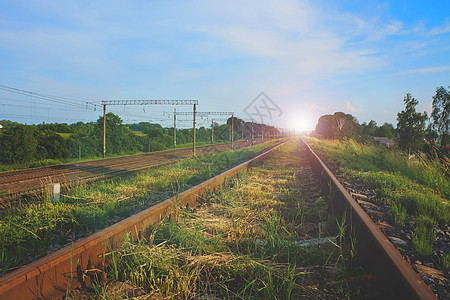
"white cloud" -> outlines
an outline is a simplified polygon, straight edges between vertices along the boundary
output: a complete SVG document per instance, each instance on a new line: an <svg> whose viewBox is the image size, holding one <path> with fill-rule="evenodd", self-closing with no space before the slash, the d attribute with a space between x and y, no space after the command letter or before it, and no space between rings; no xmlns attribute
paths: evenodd
<svg viewBox="0 0 450 300"><path fill-rule="evenodd" d="M350 112L353 113L359 112L359 110L353 106L351 102L347 100L346 102L345 100L345 109Z"/></svg>
<svg viewBox="0 0 450 300"><path fill-rule="evenodd" d="M407 34L409 30L405 30L404 27L403 22L394 20L389 23L385 24L384 24L374 32L373 33L373 39L377 40L381 40L391 35L396 35Z"/></svg>
<svg viewBox="0 0 450 300"><path fill-rule="evenodd" d="M438 35L445 34L450 32L450 19L447 19L441 26L435 27L428 31L428 35Z"/></svg>
<svg viewBox="0 0 450 300"><path fill-rule="evenodd" d="M330 109L324 106L317 105L313 103L305 103L305 107L306 107L312 110L323 112L325 112L329 110Z"/></svg>
<svg viewBox="0 0 450 300"><path fill-rule="evenodd" d="M296 76L331 76L341 72L359 72L368 68L383 65L379 58L373 57L378 51L368 45L347 43L353 36L339 30L343 27L357 26L362 27L364 22L359 18L351 18L336 24L332 27L327 26L323 19L330 18L314 2L302 1L298 2L286 1L256 1L246 2L245 7L240 1L228 1L226 5L208 2L202 4L204 11L208 13L208 17L211 22L208 26L201 26L196 29L226 46L249 57L257 57L272 61L280 73ZM398 22L394 22L386 26L386 28L379 37L399 32L403 25ZM370 29L366 34L366 38L372 39L374 30Z"/></svg>

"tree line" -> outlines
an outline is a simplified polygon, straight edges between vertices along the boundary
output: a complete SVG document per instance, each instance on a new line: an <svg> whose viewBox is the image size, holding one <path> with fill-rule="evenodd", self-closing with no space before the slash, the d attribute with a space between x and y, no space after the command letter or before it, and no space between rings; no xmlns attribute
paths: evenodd
<svg viewBox="0 0 450 300"><path fill-rule="evenodd" d="M337 112L332 115L322 115L319 119L315 129L315 134L321 137L329 139L340 139L344 138L363 139L374 136L377 137L383 137L394 138L397 132L393 125L387 122L380 126L373 120L368 123L359 124L358 120L352 115L341 112Z"/></svg>
<svg viewBox="0 0 450 300"><path fill-rule="evenodd" d="M45 123L34 125L26 125L6 120L0 121L3 127L0 131L0 163L5 165L14 164L26 164L30 166L36 166L67 161L78 158L81 153L81 158L94 158L103 156L103 115L96 122L65 124L67 123ZM158 151L173 148L173 142L174 128L165 128L158 124L143 122L136 124L124 124L121 118L115 114L109 112L106 116L106 147L108 156L124 155L137 153ZM243 138L247 139L251 137L251 124L235 117L233 123L229 117L226 124L214 124L214 142L224 142L230 140L230 130L231 122L234 126L234 141ZM193 139L192 128L176 130L177 145L191 143ZM196 142L200 144L211 143L211 128L199 127L196 131ZM276 128L262 124L253 124L254 135L261 135L264 131L266 135L279 133Z"/></svg>
<svg viewBox="0 0 450 300"><path fill-rule="evenodd" d="M442 86L436 89L436 93L433 97L432 106L432 112L429 118L427 112L416 112L416 107L419 103L417 99L413 98L410 93L407 93L403 100L405 109L397 114L397 125L395 129L391 123L385 123L381 126L377 126L376 122L372 120L368 123L359 124L358 120L350 114L346 114L342 112L337 112L332 115L323 115L319 119L315 129L315 134L320 137L331 139L353 138L357 140L366 139L373 136L378 137L382 137L395 138L400 148L410 151L414 151L422 149L427 143L435 145L448 150L450 143L449 131L450 117L450 92Z"/></svg>

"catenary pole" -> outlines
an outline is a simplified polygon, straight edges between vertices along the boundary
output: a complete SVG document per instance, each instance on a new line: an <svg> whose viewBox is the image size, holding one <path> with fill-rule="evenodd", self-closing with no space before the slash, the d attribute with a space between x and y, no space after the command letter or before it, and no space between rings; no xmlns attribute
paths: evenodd
<svg viewBox="0 0 450 300"><path fill-rule="evenodd" d="M215 143L214 142L214 121L212 118L211 123L211 144Z"/></svg>
<svg viewBox="0 0 450 300"><path fill-rule="evenodd" d="M103 107L103 158L107 157L106 156L106 104L104 104Z"/></svg>
<svg viewBox="0 0 450 300"><path fill-rule="evenodd" d="M232 115L231 126L231 149L234 150L234 140L233 142L234 138L234 115Z"/></svg>
<svg viewBox="0 0 450 300"><path fill-rule="evenodd" d="M175 150L176 148L176 108L174 108L174 131L173 146Z"/></svg>
<svg viewBox="0 0 450 300"><path fill-rule="evenodd" d="M193 107L193 154L195 157L196 153L196 104L194 104Z"/></svg>

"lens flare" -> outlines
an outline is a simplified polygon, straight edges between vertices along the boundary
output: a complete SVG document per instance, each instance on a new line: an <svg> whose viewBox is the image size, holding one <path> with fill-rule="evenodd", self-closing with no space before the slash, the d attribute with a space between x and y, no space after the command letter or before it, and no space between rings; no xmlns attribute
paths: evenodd
<svg viewBox="0 0 450 300"><path fill-rule="evenodd" d="M308 132L313 130L315 125L313 123L310 117L309 117L305 115L299 115L301 116L297 116L292 122L292 127L295 128L296 132L301 133L303 133Z"/></svg>

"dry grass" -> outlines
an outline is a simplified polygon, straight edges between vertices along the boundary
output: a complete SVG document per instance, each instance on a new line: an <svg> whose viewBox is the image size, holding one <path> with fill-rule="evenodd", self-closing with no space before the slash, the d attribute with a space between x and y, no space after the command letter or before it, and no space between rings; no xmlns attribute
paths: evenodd
<svg viewBox="0 0 450 300"><path fill-rule="evenodd" d="M169 220L149 229L148 239L136 242L126 239L121 250L110 254L115 257L114 263L108 270L113 279L142 287L150 299L296 299L300 297L319 298L329 296L325 283L327 277L333 280L342 280L343 273L310 276L310 271L304 267L311 265L319 265L317 269L324 270L329 262L342 260L341 254L334 245L301 247L285 241L297 241L312 236L304 229L303 219L294 217L296 210L308 214L318 213L313 207L318 198L306 199L299 196L303 171L301 153L298 149L298 143L292 142L277 152L275 157L252 169L238 179L230 181L218 194L211 195L202 206L193 211L179 209ZM334 288L334 296L345 296L348 290ZM308 286L303 285L308 276ZM256 240L264 240L263 245Z"/></svg>

